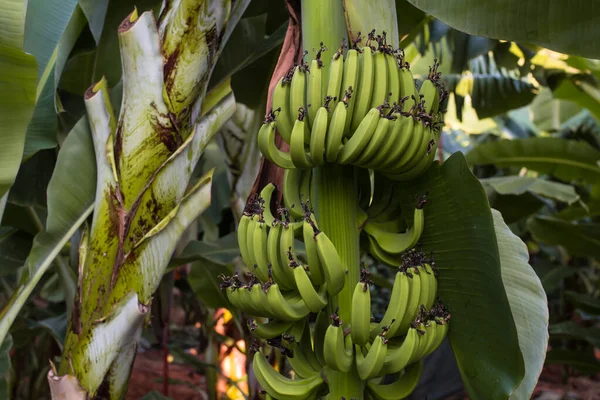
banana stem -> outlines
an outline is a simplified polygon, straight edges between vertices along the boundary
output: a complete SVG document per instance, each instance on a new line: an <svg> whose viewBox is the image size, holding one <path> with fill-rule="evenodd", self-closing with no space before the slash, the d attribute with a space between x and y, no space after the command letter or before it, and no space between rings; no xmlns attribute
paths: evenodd
<svg viewBox="0 0 600 400"><path fill-rule="evenodd" d="M357 227L357 187L353 167L336 164L330 164L313 169L312 186L312 195L314 212L320 228L328 236L335 246L342 261L347 270L344 287L340 293L329 301L331 313L338 307L338 314L346 324L350 321L352 294L360 276L360 264L359 231ZM349 398L363 399L364 383L357 375L356 366L353 366L349 372L345 373L333 371L327 371L331 399Z"/></svg>

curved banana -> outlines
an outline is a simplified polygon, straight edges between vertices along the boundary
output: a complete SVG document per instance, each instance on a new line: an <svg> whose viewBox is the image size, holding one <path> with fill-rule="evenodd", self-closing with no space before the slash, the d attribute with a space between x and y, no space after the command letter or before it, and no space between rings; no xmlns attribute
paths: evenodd
<svg viewBox="0 0 600 400"><path fill-rule="evenodd" d="M415 120L413 125L413 129L411 135L411 140L405 152L399 160L386 169L386 172L389 171L393 173L404 172L406 166L416 159L417 155L419 154L423 147L422 146L426 141L425 136L424 126L420 120Z"/></svg>
<svg viewBox="0 0 600 400"><path fill-rule="evenodd" d="M258 316L267 317L271 319L277 318L272 311L267 301L267 297L262 285L263 284L257 283L251 286L248 290L249 295L248 300L252 308L254 308L257 312L254 316Z"/></svg>
<svg viewBox="0 0 600 400"><path fill-rule="evenodd" d="M329 67L329 74L326 92L326 96L331 96L332 100L332 105L342 100L341 97L342 90L342 85L344 66L344 58L341 49L333 55Z"/></svg>
<svg viewBox="0 0 600 400"><path fill-rule="evenodd" d="M315 232L315 241L319 257L323 270L325 276L325 280L327 284L327 291L331 297L339 293L342 289L345 283L346 267L345 269L335 247L329 238L321 231Z"/></svg>
<svg viewBox="0 0 600 400"><path fill-rule="evenodd" d="M290 140L290 158L295 168L304 169L312 168L314 165L310 156L306 151L305 146L305 138L310 137L310 132L306 121L302 111L301 110L299 118L295 121Z"/></svg>
<svg viewBox="0 0 600 400"><path fill-rule="evenodd" d="M359 56L358 50L354 49L350 49L347 53L344 62L344 68L342 86L342 91L347 91L350 95L346 98L347 110L347 116L345 119L345 125L343 130L342 128L342 133L350 130L350 126L355 105L357 100L356 95L360 69Z"/></svg>
<svg viewBox="0 0 600 400"><path fill-rule="evenodd" d="M385 327L389 327L386 336L390 337L394 337L406 313L410 294L410 288L409 279L404 272L400 271L396 273L396 274L393 286L391 292L390 300L385 313L382 319L371 332L371 336L377 335Z"/></svg>
<svg viewBox="0 0 600 400"><path fill-rule="evenodd" d="M310 125L313 126L317 110L323 105L322 84L322 61L317 59L311 61L307 87L307 96L308 118Z"/></svg>
<svg viewBox="0 0 600 400"><path fill-rule="evenodd" d="M303 222L303 238L305 246L308 264L310 271L310 280L315 285L322 285L325 281L323 270L316 246L314 230L310 222L305 218Z"/></svg>
<svg viewBox="0 0 600 400"><path fill-rule="evenodd" d="M418 333L414 328L410 328L403 342L399 346L388 344L387 353L382 372L386 374L392 374L400 371L408 365L419 345Z"/></svg>
<svg viewBox="0 0 600 400"><path fill-rule="evenodd" d="M299 265L292 269L293 270L297 288L308 309L312 312L317 313L328 304L327 296L323 293L317 292L312 283L306 271L303 266Z"/></svg>
<svg viewBox="0 0 600 400"><path fill-rule="evenodd" d="M410 171L424 159L422 158L427 158L428 152L430 148L429 143L433 137L430 127L426 127L422 121L417 121L415 131L418 134L420 130L421 141L419 145L416 153L411 160L407 162L404 166L400 167L397 171L401 173Z"/></svg>
<svg viewBox="0 0 600 400"><path fill-rule="evenodd" d="M335 370L343 372L348 372L354 360L353 345L349 335L345 336L343 327L335 323L330 325L325 333L323 354L324 356L325 365Z"/></svg>
<svg viewBox="0 0 600 400"><path fill-rule="evenodd" d="M319 166L325 164L325 154L327 134L328 124L328 110L324 107L320 107L317 112L313 121L310 136L310 147L311 159L315 166Z"/></svg>
<svg viewBox="0 0 600 400"><path fill-rule="evenodd" d="M407 271L415 273L416 272L419 274L421 283L421 289L419 295L418 293L419 299L419 306L423 306L428 309L427 304L431 295L432 288L431 284L431 280L429 276L422 267L416 266L411 269L414 271L410 271L410 267Z"/></svg>
<svg viewBox="0 0 600 400"><path fill-rule="evenodd" d="M356 158L355 164L364 168L370 168L375 166L372 161L373 159L383 147L383 145L386 141L389 135L390 119L382 115L373 134L367 145L357 159Z"/></svg>
<svg viewBox="0 0 600 400"><path fill-rule="evenodd" d="M269 183L262 189L260 193L260 197L262 200L262 218L269 227L273 226L275 219L272 213L271 208L271 204L272 194L276 187L273 183Z"/></svg>
<svg viewBox="0 0 600 400"><path fill-rule="evenodd" d="M302 300L294 302L289 301L284 297L279 288L277 282L268 287L266 292L268 305L277 319L284 321L297 321L307 316L310 311L306 305Z"/></svg>
<svg viewBox="0 0 600 400"><path fill-rule="evenodd" d="M251 216L246 232L246 238L247 252L248 262L247 266L253 273L256 268L257 270L257 264L255 255L254 233L257 223L258 225L259 215L255 214Z"/></svg>
<svg viewBox="0 0 600 400"><path fill-rule="evenodd" d="M362 346L369 342L370 336L371 304L371 297L368 282L358 282L355 287L352 298L351 317L350 323L352 340L355 345Z"/></svg>
<svg viewBox="0 0 600 400"><path fill-rule="evenodd" d="M393 105L394 103L398 104L401 98L400 95L401 93L400 88L399 73L399 69L398 64L396 58L392 55L386 53L385 57L387 65L388 79L388 93L390 93L390 98L389 102Z"/></svg>
<svg viewBox="0 0 600 400"><path fill-rule="evenodd" d="M397 181L408 181L413 179L425 173L429 168L433 162L435 158L437 147L437 142L435 139L431 139L427 145L427 155L421 158L421 159L413 168L406 172L400 173L384 173L391 179Z"/></svg>
<svg viewBox="0 0 600 400"><path fill-rule="evenodd" d="M387 349L387 339L383 336L379 335L374 340L370 347L365 357L358 346L356 348L356 359L358 375L362 380L366 380L374 378L380 375L386 359Z"/></svg>
<svg viewBox="0 0 600 400"><path fill-rule="evenodd" d="M287 357L288 362L294 371L302 378L307 378L318 374L322 368L316 357L312 347L312 340L309 327L308 322L305 322L304 334L302 336L298 344L293 353L293 357Z"/></svg>
<svg viewBox="0 0 600 400"><path fill-rule="evenodd" d="M252 268L253 263L251 265L248 252L247 233L248 228L252 217L249 213L244 212L240 220L237 231L238 247L239 245L240 252L242 259L248 268Z"/></svg>
<svg viewBox="0 0 600 400"><path fill-rule="evenodd" d="M290 153L286 152L280 150L275 143L275 122L267 122L261 126L258 135L258 145L261 152L266 159L285 169L294 168L294 164L292 161Z"/></svg>
<svg viewBox="0 0 600 400"><path fill-rule="evenodd" d="M262 339L271 339L280 336L286 332L292 326L293 322L285 321L270 320L266 323L262 323L253 319L249 319L247 322L250 332L256 337Z"/></svg>
<svg viewBox="0 0 600 400"><path fill-rule="evenodd" d="M429 78L423 81L418 95L422 96L422 101L424 105L424 111L429 114L435 113L439 107L439 92L437 86Z"/></svg>
<svg viewBox="0 0 600 400"><path fill-rule="evenodd" d="M382 384L371 382L367 382L367 388L370 395L376 400L397 400L406 398L414 391L419 382L423 367L423 362L420 361L407 367L402 375L397 380L390 384Z"/></svg>
<svg viewBox="0 0 600 400"><path fill-rule="evenodd" d="M252 241L254 259L257 267L254 272L261 281L264 282L268 281L269 277L268 243L267 226L269 225L263 221L259 221L253 225L255 225L253 236L253 243Z"/></svg>
<svg viewBox="0 0 600 400"><path fill-rule="evenodd" d="M392 122L392 127L390 135L395 139L394 146L390 146L383 156L384 158L384 162L378 166L378 170L388 170L390 166L399 163L403 158L412 140L413 130L415 121L412 116L404 117L406 116L401 116Z"/></svg>
<svg viewBox="0 0 600 400"><path fill-rule="evenodd" d="M278 283L283 290L290 290L295 289L295 281L288 274L287 270L289 270L288 264L289 262L287 256L282 259L280 248L281 236L285 224L277 220L272 227L268 235L268 241L267 245L268 251L268 259L271 266L271 272L275 281Z"/></svg>
<svg viewBox="0 0 600 400"><path fill-rule="evenodd" d="M290 84L287 78L287 74L279 80L273 91L272 102L273 111L276 112L279 110L277 114L277 130L285 142L289 144L292 129L295 118L295 111L293 114L289 108L290 90ZM263 155L266 153L261 150Z"/></svg>
<svg viewBox="0 0 600 400"><path fill-rule="evenodd" d="M369 221L365 224L363 230L372 238L376 241L378 246L387 253L398 255L407 250L414 247L418 242L423 232L424 224L424 213L422 208L416 207L414 211L413 225L406 233L391 233L383 230L375 225L369 223Z"/></svg>
<svg viewBox="0 0 600 400"><path fill-rule="evenodd" d="M373 176L373 192L372 199L366 211L371 221L376 218L385 210L391 206L394 207L398 204L389 204L394 200L398 203L398 199L394 197L395 187L391 181L377 171L374 171Z"/></svg>
<svg viewBox="0 0 600 400"><path fill-rule="evenodd" d="M424 267L423 267L426 279L430 280L429 286L430 284L430 288L429 297L425 305L427 309L431 309L435 302L437 295L437 280L435 272L429 263L425 263Z"/></svg>
<svg viewBox="0 0 600 400"><path fill-rule="evenodd" d="M335 162L342 147L342 141L345 131L345 126L349 118L346 105L344 102L338 102L332 114L326 138L326 158L328 162Z"/></svg>
<svg viewBox="0 0 600 400"><path fill-rule="evenodd" d="M388 86L388 66L386 58L386 54L382 51L376 51L374 57L374 82L372 95L371 99L370 108L377 108L384 104L389 93Z"/></svg>
<svg viewBox="0 0 600 400"><path fill-rule="evenodd" d="M353 163L370 141L380 120L380 110L373 107L362 120L360 124L350 139L345 144L342 148L338 157L338 162L341 164Z"/></svg>
<svg viewBox="0 0 600 400"><path fill-rule="evenodd" d="M286 282L292 281L294 289L296 287L293 268L290 267L291 261L297 258L294 241L294 230L291 224L284 224L281 228L281 234L279 244L279 256L281 261L281 265L283 265L283 273L286 277Z"/></svg>
<svg viewBox="0 0 600 400"><path fill-rule="evenodd" d="M402 319L399 323L396 334L402 335L409 329L410 325L419 309L420 302L421 284L421 278L419 274L411 273L409 271L406 273L409 278L410 287L410 291L409 300L406 307L406 311Z"/></svg>
<svg viewBox="0 0 600 400"><path fill-rule="evenodd" d="M295 218L302 218L304 215L302 204L308 200L309 193L302 193L307 191L303 187L303 183L305 179L305 174L310 174L310 170L292 169L286 169L284 172L283 187L283 198L286 206L290 214Z"/></svg>
<svg viewBox="0 0 600 400"><path fill-rule="evenodd" d="M359 74L358 85L353 95L355 98L355 105L353 110L350 128L346 130L348 135L356 130L367 113L370 107L372 94L374 90L374 77L375 73L374 68L374 57L372 49L366 46L361 49L359 57Z"/></svg>
<svg viewBox="0 0 600 400"><path fill-rule="evenodd" d="M414 79L410 70L406 65L398 70L399 75L400 87L400 98L408 97L407 103L409 107L415 107L416 103L419 99L419 94L417 91Z"/></svg>
<svg viewBox="0 0 600 400"><path fill-rule="evenodd" d="M403 262L401 254L392 254L385 251L379 246L376 240L372 237L367 235L368 240L369 244L368 250L371 255L379 261L383 263L387 264L392 267L397 267L401 266Z"/></svg>
<svg viewBox="0 0 600 400"><path fill-rule="evenodd" d="M434 328L435 337L424 354L423 357L427 356L437 349L440 346L447 334L448 328L448 322L444 321L440 322L436 318L435 325L435 330Z"/></svg>
<svg viewBox="0 0 600 400"><path fill-rule="evenodd" d="M323 377L319 374L303 379L292 379L285 377L275 370L267 360L264 354L260 350L253 356L253 369L257 380L263 389L267 391L272 396L281 400L299 400L308 398L312 392L317 391L320 386L324 384Z"/></svg>
<svg viewBox="0 0 600 400"><path fill-rule="evenodd" d="M296 66L291 80L290 87L290 96L289 101L290 112L292 116L300 112L301 109L306 111L306 101L307 71L304 65L300 64L301 65ZM293 129L292 132L293 135Z"/></svg>

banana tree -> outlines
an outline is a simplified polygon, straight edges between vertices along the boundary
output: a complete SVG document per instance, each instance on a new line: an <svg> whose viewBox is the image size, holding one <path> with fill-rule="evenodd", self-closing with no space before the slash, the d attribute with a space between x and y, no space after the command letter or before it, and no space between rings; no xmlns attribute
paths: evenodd
<svg viewBox="0 0 600 400"><path fill-rule="evenodd" d="M151 11L140 13L135 8L117 28L123 72L123 97L118 118L109 94L107 80L103 78L86 90L84 97L87 115L78 125L81 134L67 136L62 153L77 148L78 142L89 142L85 127L89 121L95 157L96 183L94 204L83 208L67 232L54 244L52 232L74 216L70 215L36 239L22 283L2 311L0 338L1 342L24 302L64 244L78 227L93 212L90 223L84 225L79 248L79 268L76 292L59 368L53 365L48 375L52 396L56 398L89 398L101 393L115 399L124 397L142 328L147 320L152 298L182 233L210 204L212 171L196 181L192 181L192 172L206 145L235 111L235 101L227 79L206 94L211 74L226 41L250 1L185 1L164 1L157 19ZM66 201L76 205L80 200L67 191Z"/></svg>
<svg viewBox="0 0 600 400"><path fill-rule="evenodd" d="M542 286L529 264L526 246L510 232L499 213L491 211L482 187L459 152L442 164L434 162L447 95L435 63L423 81L416 83L399 42L393 0L328 2L306 0L287 4L292 16L283 51L273 76L266 116L258 134L258 146L266 160L238 227L238 241L246 269L223 280L223 287L233 305L252 317L247 322L252 334L286 356L296 378L283 376L269 361L259 340L252 345L254 374L268 398L393 399L408 397L419 381L424 359L448 336L470 398L529 398L542 367L547 341L548 310ZM382 317L372 318L371 296L372 282L360 259L363 251L392 268L394 279L390 303ZM303 240L305 251L296 246L296 239Z"/></svg>

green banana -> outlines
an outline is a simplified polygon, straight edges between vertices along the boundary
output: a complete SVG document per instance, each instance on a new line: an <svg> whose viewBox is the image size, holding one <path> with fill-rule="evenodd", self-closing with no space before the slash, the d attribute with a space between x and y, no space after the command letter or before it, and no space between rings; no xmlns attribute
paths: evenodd
<svg viewBox="0 0 600 400"><path fill-rule="evenodd" d="M389 135L390 119L383 115L379 120L379 121L373 135L364 149L355 162L355 164L364 168L370 168L375 166L372 160L380 152Z"/></svg>
<svg viewBox="0 0 600 400"><path fill-rule="evenodd" d="M258 223L259 215L255 214L251 216L250 222L249 220L248 225L246 232L246 241L248 262L247 267L252 271L257 269L257 264L255 256L254 231Z"/></svg>
<svg viewBox="0 0 600 400"><path fill-rule="evenodd" d="M287 357L288 361L293 370L302 378L306 378L311 377L317 374L321 371L322 367L319 363L313 351L312 344L312 340L309 327L308 322L305 322L304 334L302 335L301 339L293 353L293 357Z"/></svg>
<svg viewBox="0 0 600 400"><path fill-rule="evenodd" d="M312 168L314 165L310 156L306 151L305 146L305 137L310 137L310 133L307 122L305 120L305 116L304 111L300 111L299 118L295 121L290 140L290 152L289 154L294 167L301 169L305 169Z"/></svg>
<svg viewBox="0 0 600 400"><path fill-rule="evenodd" d="M420 98L416 88L414 79L410 70L408 67L404 66L398 70L399 75L400 87L400 98L408 97L408 107L416 107L416 102Z"/></svg>
<svg viewBox="0 0 600 400"><path fill-rule="evenodd" d="M303 266L299 265L293 268L296 285L301 296L309 310L314 313L318 312L328 304L328 300L324 293L317 292L312 283L306 271Z"/></svg>
<svg viewBox="0 0 600 400"><path fill-rule="evenodd" d="M250 331L255 337L262 339L271 339L280 336L286 332L292 326L293 322L285 321L270 320L266 323L262 323L253 319L249 319L247 323Z"/></svg>
<svg viewBox="0 0 600 400"><path fill-rule="evenodd" d="M355 345L364 346L369 341L370 337L371 304L371 297L369 287L369 283L365 281L366 282L358 282L355 287L352 298L351 317L350 323L352 340Z"/></svg>
<svg viewBox="0 0 600 400"><path fill-rule="evenodd" d="M392 122L391 135L394 141L394 146L390 146L383 156L384 161L381 165L377 166L379 170L388 170L391 166L400 162L407 151L412 139L414 124L414 119L411 115L407 117L401 116Z"/></svg>
<svg viewBox="0 0 600 400"><path fill-rule="evenodd" d="M296 287L295 282L293 269L290 266L292 260L297 258L295 249L294 234L294 228L289 224L287 225L283 225L281 229L281 233L279 245L279 256L281 260L281 263L284 267L282 272L286 277L286 282L293 281L293 287Z"/></svg>
<svg viewBox="0 0 600 400"><path fill-rule="evenodd" d="M345 336L343 326L334 320L333 324L329 325L325 334L323 355L325 363L328 367L341 372L348 372L354 360L354 356L353 345L349 334Z"/></svg>
<svg viewBox="0 0 600 400"><path fill-rule="evenodd" d="M335 162L342 147L342 140L344 136L345 126L349 117L347 113L347 108L345 102L338 102L332 114L326 137L326 158L328 162Z"/></svg>
<svg viewBox="0 0 600 400"><path fill-rule="evenodd" d="M382 384L370 382L367 382L367 388L370 395L376 400L397 400L407 398L414 390L419 382L424 362L420 361L407 367L402 375L395 381L389 384Z"/></svg>
<svg viewBox="0 0 600 400"><path fill-rule="evenodd" d="M410 328L402 344L398 346L390 344L388 344L387 352L382 372L386 374L392 374L400 371L408 365L419 345L418 333L414 328Z"/></svg>
<svg viewBox="0 0 600 400"><path fill-rule="evenodd" d="M362 120L360 124L350 139L345 144L342 148L338 157L338 163L343 164L353 163L353 161L357 159L362 151L366 147L374 133L380 119L380 110L373 107Z"/></svg>
<svg viewBox="0 0 600 400"><path fill-rule="evenodd" d="M307 110L306 101L307 69L303 64L296 66L291 80L290 87L290 94L289 103L290 111L291 115L295 115L295 113L299 113L303 110ZM292 144L290 141L290 146ZM292 134L293 136L293 129Z"/></svg>
<svg viewBox="0 0 600 400"><path fill-rule="evenodd" d="M364 231L372 238L376 241L378 246L384 251L391 254L400 254L408 249L413 248L418 242L424 229L424 213L422 208L418 206L414 211L413 225L406 233L390 233L382 230L368 221L364 226Z"/></svg>
<svg viewBox="0 0 600 400"><path fill-rule="evenodd" d="M268 235L267 251L268 255L268 259L271 266L271 272L274 279L281 287L284 290L290 290L295 289L295 281L288 274L289 269L288 264L289 262L287 256L282 259L280 248L281 237L284 227L284 223L282 222L276 221L272 227Z"/></svg>
<svg viewBox="0 0 600 400"><path fill-rule="evenodd" d="M310 271L310 280L315 285L322 285L325 281L322 264L321 264L316 246L314 235L314 230L311 224L315 222L313 221L309 222L309 220L305 218L303 222L303 238L306 250L307 260Z"/></svg>
<svg viewBox="0 0 600 400"><path fill-rule="evenodd" d="M399 321L399 325L396 332L398 335L402 335L406 332L414 318L419 309L420 302L421 284L421 279L420 275L416 273L408 267L407 274L409 278L410 287L410 291L409 300L406 307L406 311L401 321Z"/></svg>
<svg viewBox="0 0 600 400"><path fill-rule="evenodd" d="M342 90L342 84L344 68L344 58L342 52L340 48L333 56L329 66L329 74L326 92L326 96L330 96L332 99L332 103L333 105L342 100L341 96Z"/></svg>
<svg viewBox="0 0 600 400"><path fill-rule="evenodd" d="M413 129L411 135L412 135L410 143L407 148L406 151L398 161L385 170L393 173L402 172L404 171L406 166L414 160L415 160L421 149L424 142L425 133L423 124L419 120L415 120Z"/></svg>
<svg viewBox="0 0 600 400"><path fill-rule="evenodd" d="M407 162L404 166L399 168L397 172L408 172L421 162L427 155L428 149L430 149L429 144L433 137L433 135L430 128L424 125L423 121L417 121L417 126L414 131L421 136L421 141L419 145L416 153L411 160Z"/></svg>
<svg viewBox="0 0 600 400"><path fill-rule="evenodd" d="M429 297L427 301L425 305L429 310L433 305L435 301L437 293L437 280L435 272L429 263L425 263L424 268L425 276L430 282L430 288Z"/></svg>
<svg viewBox="0 0 600 400"><path fill-rule="evenodd" d="M310 174L310 170L291 169L287 169L284 171L283 188L283 198L289 213L295 218L302 218L304 215L302 204L308 200L309 193L306 193L306 189L302 189L305 178L305 174Z"/></svg>
<svg viewBox="0 0 600 400"><path fill-rule="evenodd" d="M307 87L307 96L308 118L311 128L314 123L315 117L319 108L323 106L322 83L322 60L316 59L311 61Z"/></svg>
<svg viewBox="0 0 600 400"><path fill-rule="evenodd" d="M281 400L296 400L307 399L311 393L317 391L324 383L322 376L318 374L308 378L302 379L291 379L284 376L274 369L261 351L257 351L253 358L253 369L257 380L263 389L267 391L272 396Z"/></svg>
<svg viewBox="0 0 600 400"><path fill-rule="evenodd" d="M356 346L356 360L358 375L363 380L368 380L376 377L380 375L386 359L387 349L387 340L383 335L378 335L374 340L365 357L358 346Z"/></svg>
<svg viewBox="0 0 600 400"><path fill-rule="evenodd" d="M343 130L342 128L342 134L349 131L353 113L356 102L356 91L359 79L360 66L359 53L357 49L352 49L347 52L344 63L344 68L342 86L342 90L346 90L345 100L347 113L347 117L345 117L345 125Z"/></svg>
<svg viewBox="0 0 600 400"><path fill-rule="evenodd" d="M357 88L353 95L355 99L355 104L353 112L351 116L352 120L348 134L355 131L362 122L370 107L372 94L374 90L374 77L375 73L374 68L374 57L372 49L368 46L362 48L359 57L359 75Z"/></svg>
<svg viewBox="0 0 600 400"><path fill-rule="evenodd" d="M321 231L315 231L315 243L324 274L327 285L327 291L330 296L334 296L341 291L345 283L346 268L344 268L338 253L330 239Z"/></svg>
<svg viewBox="0 0 600 400"><path fill-rule="evenodd" d="M389 93L388 86L388 65L386 59L386 54L382 51L376 51L374 57L374 85L371 99L370 108L377 108L384 104Z"/></svg>
<svg viewBox="0 0 600 400"><path fill-rule="evenodd" d="M287 78L287 74L279 80L274 89L272 99L272 103L273 111L276 112L279 110L277 116L277 130L285 142L289 144L292 129L295 118L295 112L293 115L289 107L290 91L290 84ZM261 150L264 156L265 152Z"/></svg>
<svg viewBox="0 0 600 400"><path fill-rule="evenodd" d="M269 227L273 226L275 219L271 211L271 204L272 194L276 187L273 183L269 183L262 189L260 193L260 197L262 200L262 218Z"/></svg>
<svg viewBox="0 0 600 400"><path fill-rule="evenodd" d="M284 297L279 288L277 283L274 283L268 287L266 292L268 305L277 319L284 321L297 321L307 316L310 311L306 305L301 299L295 302L289 301Z"/></svg>
<svg viewBox="0 0 600 400"><path fill-rule="evenodd" d="M266 222L258 221L255 225L252 244L255 263L257 266L255 273L262 282L266 282L269 278L269 271L268 248L267 250L268 242L267 228L268 224Z"/></svg>
<svg viewBox="0 0 600 400"><path fill-rule="evenodd" d="M282 168L288 169L291 168L295 168L290 153L282 151L275 145L275 122L271 121L263 124L260 129L258 135L258 145L261 152L265 158Z"/></svg>
<svg viewBox="0 0 600 400"><path fill-rule="evenodd" d="M312 125L310 136L310 147L311 159L315 166L319 166L325 164L325 156L328 122L328 110L324 107L320 107L317 112Z"/></svg>
<svg viewBox="0 0 600 400"><path fill-rule="evenodd" d="M396 58L392 55L386 53L385 57L387 65L388 79L388 91L390 94L390 102L393 106L394 103L398 104L401 99L400 94L400 90L399 71L398 64Z"/></svg>
<svg viewBox="0 0 600 400"><path fill-rule="evenodd" d="M430 78L423 81L419 93L422 97L422 101L424 105L424 111L429 114L436 113L439 107L439 92L437 87Z"/></svg>
<svg viewBox="0 0 600 400"><path fill-rule="evenodd" d="M390 337L394 337L405 314L406 314L410 293L410 288L409 279L404 272L400 271L396 273L396 274L389 302L385 313L381 321L371 331L371 336L377 335L384 327L388 327L387 336Z"/></svg>
<svg viewBox="0 0 600 400"><path fill-rule="evenodd" d="M252 268L248 252L247 233L250 221L252 217L248 213L244 212L240 220L238 227L237 234L238 244L240 252L242 259L248 268Z"/></svg>
<svg viewBox="0 0 600 400"><path fill-rule="evenodd" d="M324 345L326 332L329 326L329 314L326 308L325 308L319 312L316 317L313 335L314 349L314 353L320 365L325 365L324 350Z"/></svg>

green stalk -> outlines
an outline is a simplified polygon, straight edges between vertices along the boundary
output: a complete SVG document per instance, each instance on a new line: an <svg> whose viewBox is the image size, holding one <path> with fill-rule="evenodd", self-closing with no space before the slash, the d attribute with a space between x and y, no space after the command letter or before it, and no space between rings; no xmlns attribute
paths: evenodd
<svg viewBox="0 0 600 400"><path fill-rule="evenodd" d="M330 238L348 271L345 278L345 286L338 295L330 299L329 304L331 313L339 306L338 314L346 325L350 320L352 299L352 295L360 276L360 266L359 233L357 221L357 187L353 167L336 164L329 164L322 167L313 169L312 186L312 196L315 215L321 230ZM343 373L331 370L327 371L331 399L349 398L363 399L364 383L358 376L355 364L348 373Z"/></svg>

